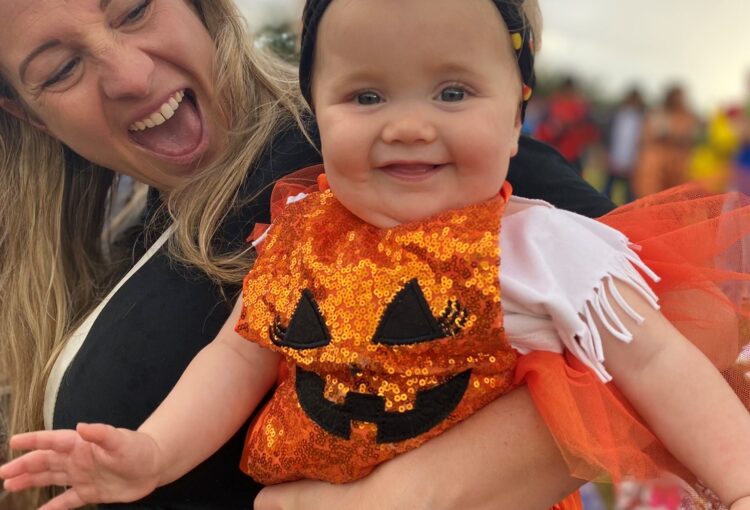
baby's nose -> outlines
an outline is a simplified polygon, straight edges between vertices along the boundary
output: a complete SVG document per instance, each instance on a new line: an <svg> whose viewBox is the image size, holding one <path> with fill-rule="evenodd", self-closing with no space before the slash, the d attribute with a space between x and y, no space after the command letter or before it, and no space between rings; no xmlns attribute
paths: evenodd
<svg viewBox="0 0 750 510"><path fill-rule="evenodd" d="M390 144L399 143L407 144L424 143L430 143L436 139L437 131L433 123L423 117L416 115L409 115L407 116L402 116L389 122L384 128L382 132L382 137L383 141Z"/></svg>

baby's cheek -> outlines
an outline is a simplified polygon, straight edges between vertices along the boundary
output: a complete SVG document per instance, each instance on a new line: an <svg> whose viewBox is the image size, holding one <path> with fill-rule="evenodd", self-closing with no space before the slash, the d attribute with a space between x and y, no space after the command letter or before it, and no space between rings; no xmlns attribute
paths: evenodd
<svg viewBox="0 0 750 510"><path fill-rule="evenodd" d="M510 148L515 144L514 137L514 131L512 127L493 120L488 120L478 124L477 128L472 130L473 136L464 136L459 139L461 160L472 167L480 167L491 166L496 168L505 166L510 155Z"/></svg>
<svg viewBox="0 0 750 510"><path fill-rule="evenodd" d="M475 137L466 137L466 139L462 144L462 149L457 160L460 166L468 172L478 172L485 173L491 168L500 169L503 164L503 152L499 144L486 135L477 134Z"/></svg>
<svg viewBox="0 0 750 510"><path fill-rule="evenodd" d="M322 154L326 165L336 165L337 167L350 166L356 162L367 161L369 148L359 136L358 137L355 129L348 128L346 123L342 122L337 122L321 128L320 135L321 133Z"/></svg>

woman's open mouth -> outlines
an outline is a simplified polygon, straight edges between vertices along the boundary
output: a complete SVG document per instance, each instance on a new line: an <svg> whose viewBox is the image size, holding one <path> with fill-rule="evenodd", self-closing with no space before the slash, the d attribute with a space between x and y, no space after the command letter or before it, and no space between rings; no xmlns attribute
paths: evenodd
<svg viewBox="0 0 750 510"><path fill-rule="evenodd" d="M129 126L128 131L130 138L140 147L162 158L181 164L191 163L205 152L208 141L203 119L194 94L190 89L176 91L156 110L142 119L135 122Z"/></svg>

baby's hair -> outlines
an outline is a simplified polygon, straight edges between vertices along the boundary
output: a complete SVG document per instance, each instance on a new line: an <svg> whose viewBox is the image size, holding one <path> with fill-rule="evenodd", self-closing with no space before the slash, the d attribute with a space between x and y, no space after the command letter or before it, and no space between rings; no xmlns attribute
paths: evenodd
<svg viewBox="0 0 750 510"><path fill-rule="evenodd" d="M312 106L312 80L314 69L314 59L315 43L317 36L318 26L322 17L332 0L307 0L303 14L302 32L300 53L299 80L301 91L308 104ZM494 6L506 12L506 6L510 6L510 16L519 20L524 20L527 25L511 27L508 28L517 31L528 26L532 35L533 40L531 45L533 53L537 53L541 47L542 18L539 0L493 0ZM532 63L527 70L529 75L533 75L533 57L525 61ZM534 86L532 82L524 85Z"/></svg>

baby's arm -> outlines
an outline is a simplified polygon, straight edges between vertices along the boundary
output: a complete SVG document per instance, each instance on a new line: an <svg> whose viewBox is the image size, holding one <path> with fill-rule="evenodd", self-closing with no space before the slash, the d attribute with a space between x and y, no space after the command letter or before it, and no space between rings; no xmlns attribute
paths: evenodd
<svg viewBox="0 0 750 510"><path fill-rule="evenodd" d="M215 339L198 354L189 365L175 387L161 405L138 429L154 438L161 452L160 485L172 482L189 471L211 455L231 437L247 419L275 382L280 356L245 339L234 331L242 308L241 296L229 317Z"/></svg>
<svg viewBox="0 0 750 510"><path fill-rule="evenodd" d="M682 336L666 318L644 301L642 297L626 285L617 285L621 294L645 320L640 326L629 319L625 313L618 314L634 337L630 344L626 344L610 335L605 327L599 324L607 359L605 363L617 385L671 452L725 502L737 510L745 507L750 497L750 415L716 369L700 351Z"/></svg>
<svg viewBox="0 0 750 510"><path fill-rule="evenodd" d="M14 491L36 486L56 485L72 487L42 508L49 510L75 508L91 502L125 502L139 499L158 487L179 478L213 453L232 436L248 417L274 382L279 359L277 355L242 338L233 330L243 305L239 298L231 315L215 339L196 356L169 395L136 432L103 425L79 425L76 431L65 430L34 432L11 438L11 446L16 449L33 450L0 468L0 477L5 479L5 488Z"/></svg>

